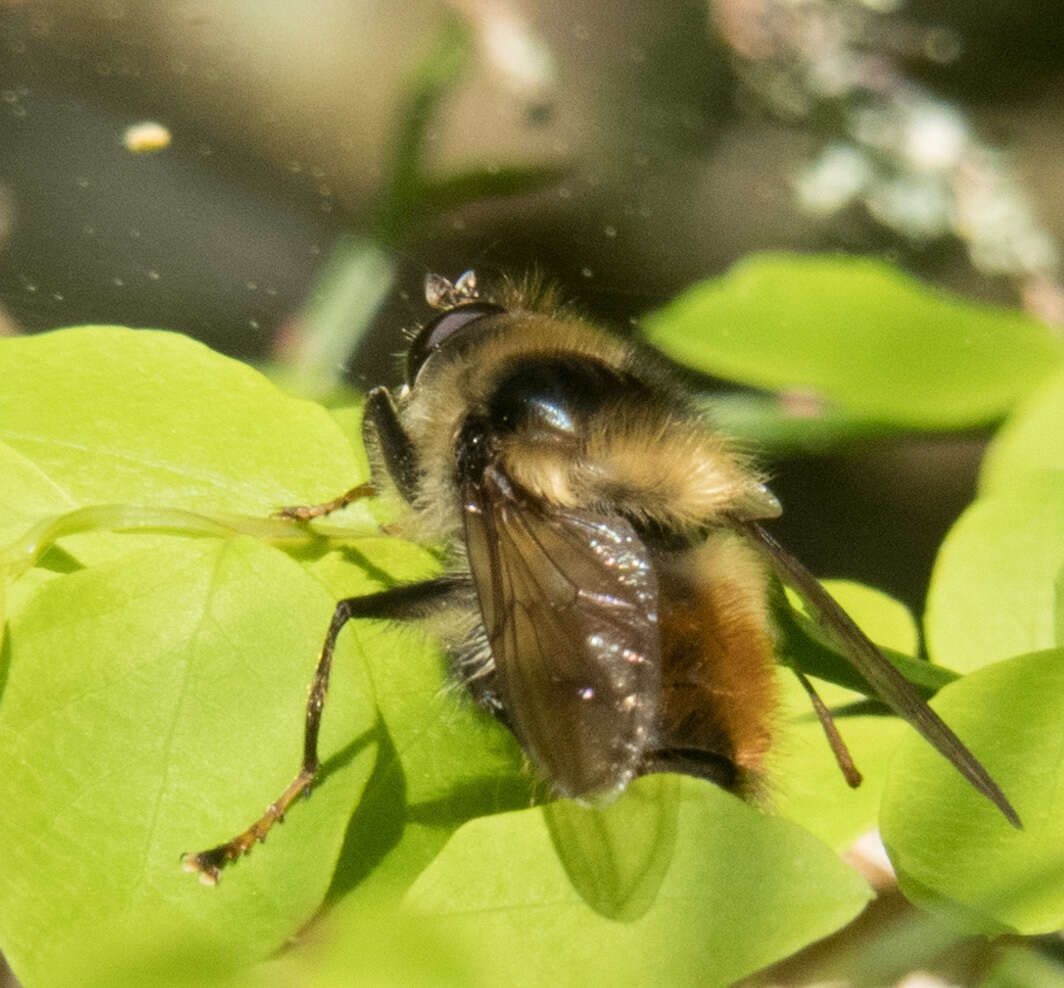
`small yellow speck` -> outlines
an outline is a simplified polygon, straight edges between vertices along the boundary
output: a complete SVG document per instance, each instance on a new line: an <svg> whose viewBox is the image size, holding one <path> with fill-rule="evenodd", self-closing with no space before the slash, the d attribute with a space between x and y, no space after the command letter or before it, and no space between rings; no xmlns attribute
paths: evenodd
<svg viewBox="0 0 1064 988"><path fill-rule="evenodd" d="M160 123L153 121L142 121L127 127L123 135L123 145L131 152L137 154L156 152L165 148L171 143L172 137L170 130Z"/></svg>

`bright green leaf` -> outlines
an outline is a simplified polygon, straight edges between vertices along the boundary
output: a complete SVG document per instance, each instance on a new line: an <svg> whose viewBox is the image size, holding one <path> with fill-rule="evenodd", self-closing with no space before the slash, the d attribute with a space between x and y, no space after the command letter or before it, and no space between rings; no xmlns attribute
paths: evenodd
<svg viewBox="0 0 1064 988"><path fill-rule="evenodd" d="M1054 593L1055 635L1056 644L1060 645L1064 645L1064 565L1055 580Z"/></svg>
<svg viewBox="0 0 1064 988"><path fill-rule="evenodd" d="M355 456L359 463L360 469L358 476L370 476L370 470L362 436L363 406L359 404L354 406L348 405L330 409L330 413L337 424L347 437Z"/></svg>
<svg viewBox="0 0 1064 988"><path fill-rule="evenodd" d="M346 902L319 923L311 935L281 955L250 970L246 979L233 988L266 988L270 986L329 988L348 988L365 985L374 988L492 988L500 983L490 975L478 977L469 958L465 957L462 946L433 920L411 909L397 906L394 899L360 900L353 909Z"/></svg>
<svg viewBox="0 0 1064 988"><path fill-rule="evenodd" d="M347 647L338 657L321 741L326 773L311 802L293 807L288 825L274 829L267 848L236 864L217 889L206 889L180 868L179 855L220 843L248 825L294 776L302 750L302 710L316 652L333 603L320 585L287 556L255 540L177 539L45 583L13 623L9 634L10 668L0 714L0 744L6 768L0 777L0 886L2 943L16 971L30 984L56 984L77 957L89 954L103 924L111 924L114 950L164 921L171 942L220 949L245 960L266 956L280 946L318 907L329 883L348 817L370 772L374 755L372 690L357 656Z"/></svg>
<svg viewBox="0 0 1064 988"><path fill-rule="evenodd" d="M874 689L854 665L841 642L816 620L801 612L804 607L792 593L789 598L773 594L772 611L777 631L777 649L781 659L808 675L858 692L865 696L873 696ZM957 673L897 651L882 643L880 638L880 651L922 695L930 696L945 684L957 678ZM894 634L891 626L897 617L897 607L878 608L874 612L877 616L870 637L876 639L877 625L889 635ZM907 632L901 624L904 641L912 638L911 628ZM889 598L870 591L891 604Z"/></svg>
<svg viewBox="0 0 1064 988"><path fill-rule="evenodd" d="M1020 485L1032 474L1064 471L1064 373L1057 373L1018 407L995 437L986 453L980 477L980 489L983 494L1005 493L1009 488Z"/></svg>
<svg viewBox="0 0 1064 988"><path fill-rule="evenodd" d="M928 650L936 662L959 671L971 670L1006 657L1056 645L1055 583L1064 562L1064 473L1035 475L995 496L978 499L958 520L942 545L932 575L925 619Z"/></svg>
<svg viewBox="0 0 1064 988"><path fill-rule="evenodd" d="M615 984L726 985L841 927L859 912L870 896L867 885L825 846L795 825L763 814L713 786L682 777L676 843L671 865L649 910L633 922L615 922L592 911L573 886L558 857L541 810L529 810L480 818L463 826L409 891L408 904L426 913L473 962L479 976L493 984Z"/></svg>
<svg viewBox="0 0 1064 988"><path fill-rule="evenodd" d="M191 511L223 510L264 516L282 505L322 502L367 479L336 423L321 406L286 396L255 371L178 334L110 327L88 327L0 341L0 380L19 381L19 386L0 389L0 542L38 518L84 505L126 502L182 508Z"/></svg>
<svg viewBox="0 0 1064 988"><path fill-rule="evenodd" d="M677 835L677 821L681 781L674 775L656 775L637 786L632 786L610 805L599 807L584 806L567 799L553 801L542 809L559 857L574 886L591 907L608 918L631 921L639 918L652 906L672 859Z"/></svg>
<svg viewBox="0 0 1064 988"><path fill-rule="evenodd" d="M907 655L916 655L919 649L919 629L911 610L904 604L881 590L849 580L823 580L823 584L830 594L854 620L867 636L880 645Z"/></svg>
<svg viewBox="0 0 1064 988"><path fill-rule="evenodd" d="M740 262L724 277L700 284L643 320L648 338L671 357L707 373L766 389L809 390L866 418L911 428L957 428L995 421L1062 363L1064 348L1046 326L1019 312L978 305L923 285L886 264L860 257L764 254Z"/></svg>
<svg viewBox="0 0 1064 988"><path fill-rule="evenodd" d="M945 910L954 921L988 933L1005 929L1027 934L1047 933L1064 926L1064 651L1057 649L1022 656L981 669L941 691L932 705L977 755L1017 809L1025 829L1013 829L994 806L970 786L914 732L904 740L892 765L883 804L881 830L905 894L916 902Z"/></svg>
<svg viewBox="0 0 1064 988"><path fill-rule="evenodd" d="M459 944L441 933L432 919L396 904L394 897L362 900L352 909L345 902L323 914L274 957L252 966L234 963L233 956L211 944L171 942L165 923L146 929L143 936L125 938L128 949L116 953L110 929L101 928L97 947L53 983L88 988L299 988L362 988L494 988L496 981L476 977Z"/></svg>
<svg viewBox="0 0 1064 988"><path fill-rule="evenodd" d="M0 470L8 534L23 539L34 521L62 532L162 518L162 527L195 533L225 531L232 512L239 529L283 534L292 558L251 540L94 532L63 537L7 590L11 631L0 711L0 746L4 764L17 767L0 778L8 811L0 821L6 908L0 916L0 942L25 977L75 968L91 957L91 941L107 927L112 953L150 938L197 958L223 955L238 963L270 954L320 905L375 749L373 691L354 646L376 646L383 634L378 625L353 626L340 643L323 731L324 753L342 751L307 805L298 804L264 849L233 867L217 890L207 890L180 870L178 855L226 839L257 817L294 774L300 759L306 690L335 598L321 586L323 560L343 558L345 593L361 594L432 564L421 549L384 537L346 544L343 553L320 554L331 544L265 516L279 505L327 499L365 477L364 464L332 417L321 407L287 397L249 368L172 334L90 327L0 342L0 364L20 386L0 393ZM362 520L353 528L328 520L339 533L374 530L363 504L344 513Z"/></svg>

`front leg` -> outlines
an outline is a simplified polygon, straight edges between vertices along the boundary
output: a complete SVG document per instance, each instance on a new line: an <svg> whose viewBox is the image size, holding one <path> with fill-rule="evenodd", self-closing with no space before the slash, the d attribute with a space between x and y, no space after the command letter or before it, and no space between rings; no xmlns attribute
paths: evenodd
<svg viewBox="0 0 1064 988"><path fill-rule="evenodd" d="M367 482L360 484L341 495L327 502L315 505L303 505L283 507L277 510L274 515L280 518L301 521L308 521L329 514L363 498L375 496L377 492L373 484Z"/></svg>
<svg viewBox="0 0 1064 988"><path fill-rule="evenodd" d="M418 487L419 459L413 442L401 424L392 397L386 388L378 387L371 391L365 403L363 422L363 435L366 446L379 449L385 468L403 499L410 503L416 498ZM357 500L375 495L378 489L371 483L362 483L328 502L315 505L301 505L281 508L275 513L278 517L302 521L308 521L331 513Z"/></svg>
<svg viewBox="0 0 1064 988"><path fill-rule="evenodd" d="M413 441L402 425L392 398L388 390L382 386L372 390L366 400L363 424L363 434L367 447L375 446L379 450L390 478L405 501L412 504L418 493L420 468L419 457Z"/></svg>
<svg viewBox="0 0 1064 988"><path fill-rule="evenodd" d="M274 824L281 821L294 800L302 793L308 793L319 771L318 738L336 641L341 630L351 618L366 618L399 620L424 618L448 606L467 600L471 590L469 579L461 575L439 577L425 582L392 588L375 594L344 599L337 604L317 664L305 712L304 751L299 772L278 798L268 806L264 814L242 833L224 843L205 851L182 855L182 864L186 871L199 873L200 881L209 885L217 884L222 867L250 851L256 842L262 842Z"/></svg>

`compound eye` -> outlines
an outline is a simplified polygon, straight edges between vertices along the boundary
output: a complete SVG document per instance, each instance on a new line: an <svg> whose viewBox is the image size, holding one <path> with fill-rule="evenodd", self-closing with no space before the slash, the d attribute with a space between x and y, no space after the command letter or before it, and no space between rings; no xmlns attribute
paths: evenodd
<svg viewBox="0 0 1064 988"><path fill-rule="evenodd" d="M437 350L459 337L465 337L472 330L473 324L485 317L499 314L505 312L503 308L495 304L484 302L472 302L444 311L420 330L408 351L406 359L406 369L407 383L412 386L424 362Z"/></svg>

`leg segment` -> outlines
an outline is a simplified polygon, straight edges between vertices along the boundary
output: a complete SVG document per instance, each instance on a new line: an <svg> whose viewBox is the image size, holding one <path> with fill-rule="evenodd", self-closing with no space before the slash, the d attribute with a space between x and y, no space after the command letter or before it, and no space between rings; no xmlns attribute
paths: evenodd
<svg viewBox="0 0 1064 988"><path fill-rule="evenodd" d="M401 424L393 400L386 388L378 387L371 391L365 403L363 423L363 434L366 443L379 449L388 473L404 500L411 502L417 494L418 474L418 456L413 443ZM284 507L275 512L278 517L302 521L308 521L336 511L357 500L375 495L377 491L373 483L363 483L349 490L340 496L322 504Z"/></svg>
<svg viewBox="0 0 1064 988"><path fill-rule="evenodd" d="M363 432L367 445L376 444L383 458L385 466L400 495L408 502L412 502L417 495L419 474L418 456L412 440L403 427L391 396L386 388L379 387L372 390L367 398L364 411Z"/></svg>
<svg viewBox="0 0 1064 988"><path fill-rule="evenodd" d="M845 743L841 736L830 712L809 680L802 671L794 667L793 670L807 693L841 771L848 785L852 788L857 788L863 780L861 774L856 767Z"/></svg>
<svg viewBox="0 0 1064 988"><path fill-rule="evenodd" d="M373 497L376 493L376 488L370 483L363 483L349 490L340 496L322 504L310 505L290 506L279 509L275 512L276 517L302 521L308 521L329 514L365 497Z"/></svg>
<svg viewBox="0 0 1064 988"><path fill-rule="evenodd" d="M263 841L273 824L283 820L285 812L300 794L308 793L319 769L317 746L322 713L324 707L335 644L341 630L351 618L414 619L425 617L445 607L456 594L462 595L469 590L469 578L461 576L445 576L424 582L394 588L370 595L344 599L337 604L319 657L306 708L303 757L300 770L278 799L269 805L261 818L232 840L205 851L183 855L182 862L185 871L199 872L201 883L215 885L222 867L251 850L255 843Z"/></svg>

